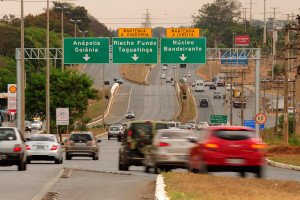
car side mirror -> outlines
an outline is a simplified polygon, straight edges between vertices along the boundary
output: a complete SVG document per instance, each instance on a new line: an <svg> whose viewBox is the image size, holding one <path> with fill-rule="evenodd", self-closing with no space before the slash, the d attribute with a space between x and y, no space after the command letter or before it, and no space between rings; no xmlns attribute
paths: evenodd
<svg viewBox="0 0 300 200"><path fill-rule="evenodd" d="M97 143L100 143L101 141L101 139L99 139L98 138Z"/></svg>

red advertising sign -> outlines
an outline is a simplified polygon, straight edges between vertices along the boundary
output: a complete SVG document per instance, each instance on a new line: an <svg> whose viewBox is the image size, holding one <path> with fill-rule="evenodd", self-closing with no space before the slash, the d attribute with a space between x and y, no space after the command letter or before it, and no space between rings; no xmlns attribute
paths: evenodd
<svg viewBox="0 0 300 200"><path fill-rule="evenodd" d="M236 41L235 42L236 46L248 46L249 44L249 36L236 36Z"/></svg>

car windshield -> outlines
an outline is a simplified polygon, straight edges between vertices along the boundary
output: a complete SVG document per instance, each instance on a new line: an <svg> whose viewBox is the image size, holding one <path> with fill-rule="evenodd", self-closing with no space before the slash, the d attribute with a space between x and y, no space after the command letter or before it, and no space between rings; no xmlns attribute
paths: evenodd
<svg viewBox="0 0 300 200"><path fill-rule="evenodd" d="M146 136L150 138L152 137L152 124L150 123L134 123L136 124L132 124L132 133L131 137L134 139L139 138L141 136Z"/></svg>
<svg viewBox="0 0 300 200"><path fill-rule="evenodd" d="M32 124L39 124L39 121L33 121Z"/></svg>
<svg viewBox="0 0 300 200"><path fill-rule="evenodd" d="M207 100L206 99L202 99L201 102L207 102Z"/></svg>
<svg viewBox="0 0 300 200"><path fill-rule="evenodd" d="M164 129L168 129L168 124L162 124L158 123L157 125L156 123L156 130Z"/></svg>
<svg viewBox="0 0 300 200"><path fill-rule="evenodd" d="M27 126L31 124L29 123L31 122L25 121L25 125L27 125Z"/></svg>
<svg viewBox="0 0 300 200"><path fill-rule="evenodd" d="M42 136L36 136L30 137L30 141L55 141L54 136L44 136L40 135Z"/></svg>
<svg viewBox="0 0 300 200"><path fill-rule="evenodd" d="M120 128L118 127L111 127L110 126L109 131L120 131Z"/></svg>
<svg viewBox="0 0 300 200"><path fill-rule="evenodd" d="M188 128L184 125L179 125L178 128L182 129L186 129Z"/></svg>
<svg viewBox="0 0 300 200"><path fill-rule="evenodd" d="M169 123L168 126L169 128L176 127L174 123Z"/></svg>
<svg viewBox="0 0 300 200"><path fill-rule="evenodd" d="M88 134L72 134L69 139L70 140L76 142L84 142L91 141L92 139L90 135Z"/></svg>
<svg viewBox="0 0 300 200"><path fill-rule="evenodd" d="M127 114L133 114L133 111L128 111Z"/></svg>
<svg viewBox="0 0 300 200"><path fill-rule="evenodd" d="M219 130L215 131L214 135L218 138L225 140L235 141L240 140L244 140L249 139L255 136L255 135L253 131L243 130L229 130L225 129L223 130Z"/></svg>
<svg viewBox="0 0 300 200"><path fill-rule="evenodd" d="M8 141L12 140L16 140L16 136L14 130L10 129L0 129L0 141L8 140Z"/></svg>

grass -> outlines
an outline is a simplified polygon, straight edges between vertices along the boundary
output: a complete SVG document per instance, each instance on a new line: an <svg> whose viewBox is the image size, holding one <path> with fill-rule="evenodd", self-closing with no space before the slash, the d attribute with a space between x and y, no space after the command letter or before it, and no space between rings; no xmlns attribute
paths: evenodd
<svg viewBox="0 0 300 200"><path fill-rule="evenodd" d="M90 128L89 130L93 132L95 136L97 136L106 132L107 132L107 128Z"/></svg>
<svg viewBox="0 0 300 200"><path fill-rule="evenodd" d="M286 164L291 165L300 166L300 155L283 155L285 156L274 157L270 157L269 159L274 161L277 162Z"/></svg>
<svg viewBox="0 0 300 200"><path fill-rule="evenodd" d="M222 177L180 172L171 172L169 173L163 173L167 193L171 200L245 200L262 199L266 200L287 199L299 199L300 197L299 191L300 187L300 182L259 179L249 178L238 178Z"/></svg>
<svg viewBox="0 0 300 200"><path fill-rule="evenodd" d="M89 100L89 104L87 108L87 111L84 116L86 118L92 118L92 119L102 115L103 114L103 110L106 110L109 100L106 100L105 98L105 106L103 109L103 102L102 95L102 91L99 91L97 94L97 98L92 100ZM110 93L110 89L106 89L105 91L105 95L109 95Z"/></svg>
<svg viewBox="0 0 300 200"><path fill-rule="evenodd" d="M197 70L197 72L205 76L207 78L205 79L210 79L210 64L211 66L211 79L215 77L219 72L220 74L221 66L220 62L218 62L217 65L215 61L214 61L207 61L207 64L204 64L200 66Z"/></svg>
<svg viewBox="0 0 300 200"><path fill-rule="evenodd" d="M194 119L196 116L196 110L197 108L195 106L194 101L191 94L189 97L187 102L187 99L183 99L183 94L185 94L185 89L181 88L182 94L181 93L182 110L180 114L177 118L177 121L181 122L183 124L187 123L189 121L194 120ZM187 107L188 103L189 105L189 110Z"/></svg>
<svg viewBox="0 0 300 200"><path fill-rule="evenodd" d="M137 83L143 84L147 84L147 83L145 79L147 75L149 70L150 70L150 66L149 65L139 64L122 64L120 70L121 75L126 79Z"/></svg>

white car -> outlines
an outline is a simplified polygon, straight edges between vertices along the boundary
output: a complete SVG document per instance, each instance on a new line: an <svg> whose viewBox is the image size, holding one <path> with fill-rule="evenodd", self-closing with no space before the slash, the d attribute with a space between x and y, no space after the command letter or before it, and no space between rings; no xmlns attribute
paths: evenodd
<svg viewBox="0 0 300 200"><path fill-rule="evenodd" d="M198 130L203 129L209 127L209 126L208 122L199 122L196 127Z"/></svg>
<svg viewBox="0 0 300 200"><path fill-rule="evenodd" d="M166 74L162 74L161 77L161 79L166 79Z"/></svg>
<svg viewBox="0 0 300 200"><path fill-rule="evenodd" d="M162 68L162 70L167 70L168 68L168 67L165 63Z"/></svg>
<svg viewBox="0 0 300 200"><path fill-rule="evenodd" d="M173 65L173 69L176 69L178 67L175 65Z"/></svg>
<svg viewBox="0 0 300 200"><path fill-rule="evenodd" d="M205 86L209 86L213 83L211 81L207 80L206 80L204 84Z"/></svg>
<svg viewBox="0 0 300 200"><path fill-rule="evenodd" d="M42 128L42 126L40 120L33 120L35 121L31 122L31 127L32 129L36 129L41 130Z"/></svg>
<svg viewBox="0 0 300 200"><path fill-rule="evenodd" d="M231 91L231 84L227 84L226 90L229 91ZM234 90L235 89L232 85L232 90Z"/></svg>

